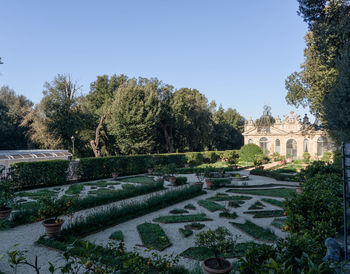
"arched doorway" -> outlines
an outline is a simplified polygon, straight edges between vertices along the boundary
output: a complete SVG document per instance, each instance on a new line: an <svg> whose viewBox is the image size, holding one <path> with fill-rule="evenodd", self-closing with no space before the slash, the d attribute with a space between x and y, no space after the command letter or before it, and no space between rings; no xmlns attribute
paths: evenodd
<svg viewBox="0 0 350 274"><path fill-rule="evenodd" d="M275 144L275 152L280 153L280 140L278 139L276 139Z"/></svg>
<svg viewBox="0 0 350 274"><path fill-rule="evenodd" d="M320 157L321 156L326 152L328 151L328 139L325 137L319 137L317 140L317 153Z"/></svg>
<svg viewBox="0 0 350 274"><path fill-rule="evenodd" d="M296 159L297 157L297 142L293 139L289 139L286 144L286 153L289 157L289 155L293 157L293 159Z"/></svg>
<svg viewBox="0 0 350 274"><path fill-rule="evenodd" d="M268 150L267 145L268 139L265 137L260 138L260 142L259 140L260 147L264 153Z"/></svg>

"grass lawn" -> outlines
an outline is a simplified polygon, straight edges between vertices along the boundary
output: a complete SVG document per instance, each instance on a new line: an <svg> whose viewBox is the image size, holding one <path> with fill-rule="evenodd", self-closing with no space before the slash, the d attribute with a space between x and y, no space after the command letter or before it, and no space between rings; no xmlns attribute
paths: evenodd
<svg viewBox="0 0 350 274"><path fill-rule="evenodd" d="M72 195L79 195L84 188L84 185L82 184L72 184L74 185L70 185L68 189L65 192L65 194Z"/></svg>
<svg viewBox="0 0 350 274"><path fill-rule="evenodd" d="M236 196L224 196L218 195L216 196L207 198L207 200L216 201L224 201L241 200L248 200L252 199L252 197L240 195Z"/></svg>
<svg viewBox="0 0 350 274"><path fill-rule="evenodd" d="M198 204L201 206L212 212L214 212L218 210L224 210L225 208L225 207L219 204L212 201L206 200L200 200L199 199Z"/></svg>
<svg viewBox="0 0 350 274"><path fill-rule="evenodd" d="M192 230L200 230L205 227L205 224L202 224L197 222L193 222L193 223L185 225L185 229Z"/></svg>
<svg viewBox="0 0 350 274"><path fill-rule="evenodd" d="M184 237L188 237L192 235L193 233L193 231L188 229L179 228L179 231Z"/></svg>
<svg viewBox="0 0 350 274"><path fill-rule="evenodd" d="M89 186L105 187L113 185L117 185L121 184L119 182L103 181L100 181L96 182L92 182L83 184Z"/></svg>
<svg viewBox="0 0 350 274"><path fill-rule="evenodd" d="M246 220L244 224L238 223L230 222L233 226L244 232L255 239L259 240L272 242L276 240L277 236L270 230L259 226L253 223L248 220Z"/></svg>
<svg viewBox="0 0 350 274"><path fill-rule="evenodd" d="M137 226L137 229L140 235L141 239L143 243L146 247L153 248L158 250L161 251L170 246L171 246L171 244L165 233L159 224L147 223L147 222Z"/></svg>
<svg viewBox="0 0 350 274"><path fill-rule="evenodd" d="M194 210L197 208L192 204L188 204L184 206L185 209Z"/></svg>
<svg viewBox="0 0 350 274"><path fill-rule="evenodd" d="M188 213L190 212L184 209L177 209L177 208L172 210L168 213L175 214L179 214Z"/></svg>
<svg viewBox="0 0 350 274"><path fill-rule="evenodd" d="M122 231L118 230L118 231L113 232L110 236L109 238L114 240L123 241L124 239Z"/></svg>
<svg viewBox="0 0 350 274"><path fill-rule="evenodd" d="M221 217L225 218L234 219L238 217L237 213L236 212L222 211L224 212L220 212L219 215Z"/></svg>
<svg viewBox="0 0 350 274"><path fill-rule="evenodd" d="M248 208L248 210L258 209L262 209L266 206L259 201L256 201L255 203Z"/></svg>
<svg viewBox="0 0 350 274"><path fill-rule="evenodd" d="M295 189L283 188L276 188L272 189L258 189L250 190L252 189L246 190L237 190L231 189L226 192L235 193L247 194L264 196L279 197L285 198L289 196L291 193L295 193Z"/></svg>
<svg viewBox="0 0 350 274"><path fill-rule="evenodd" d="M152 177L144 176L140 176L136 177L132 177L123 179L119 179L119 181L126 182L138 183L142 184L146 184L153 183L155 182L153 178Z"/></svg>
<svg viewBox="0 0 350 274"><path fill-rule="evenodd" d="M247 211L243 213L246 214L252 214L254 215L253 218L264 218L275 217L279 217L283 216L283 210L264 210L260 211Z"/></svg>
<svg viewBox="0 0 350 274"><path fill-rule="evenodd" d="M268 203L275 206L283 208L283 201L277 200L275 199L265 198L260 199L264 202Z"/></svg>
<svg viewBox="0 0 350 274"><path fill-rule="evenodd" d="M101 189L93 190L89 191L88 194L101 195L109 194L114 192L118 192L120 190L113 190L105 188L99 188Z"/></svg>
<svg viewBox="0 0 350 274"><path fill-rule="evenodd" d="M167 223L175 223L190 222L207 221L211 221L213 220L209 218L203 213L199 213L199 214L179 215L175 215L161 216L154 219L153 220L154 222Z"/></svg>
<svg viewBox="0 0 350 274"><path fill-rule="evenodd" d="M229 207L233 207L235 208L242 207L240 206L246 202L242 200L232 200L234 201L229 201L228 205Z"/></svg>
<svg viewBox="0 0 350 274"><path fill-rule="evenodd" d="M182 256L201 261L210 258L215 257L214 253L209 249L208 248L200 247L190 247L180 254ZM237 243L234 248L233 250L229 250L227 254L225 254L225 257L239 257L243 255L249 244L250 243ZM224 254L220 254L220 256L224 256Z"/></svg>
<svg viewBox="0 0 350 274"><path fill-rule="evenodd" d="M57 196L57 192L45 189L44 190L40 190L32 192L19 192L15 195L18 197L28 197L32 199L36 199L37 200L45 196Z"/></svg>

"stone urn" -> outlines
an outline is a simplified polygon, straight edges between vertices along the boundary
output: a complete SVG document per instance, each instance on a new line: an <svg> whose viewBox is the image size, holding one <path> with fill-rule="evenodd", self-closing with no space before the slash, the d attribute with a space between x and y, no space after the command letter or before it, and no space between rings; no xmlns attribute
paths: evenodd
<svg viewBox="0 0 350 274"><path fill-rule="evenodd" d="M0 219L8 219L11 214L12 210L12 208L6 208L1 210L0 211Z"/></svg>
<svg viewBox="0 0 350 274"><path fill-rule="evenodd" d="M190 164L185 164L184 166L185 168L189 168L190 166Z"/></svg>
<svg viewBox="0 0 350 274"><path fill-rule="evenodd" d="M148 174L152 174L153 172L153 168L148 168L147 170Z"/></svg>
<svg viewBox="0 0 350 274"><path fill-rule="evenodd" d="M44 223L42 223L45 228L47 236L50 238L57 238L60 232L61 228L61 227L64 222L63 220L59 219L56 221L53 219L47 219L42 222Z"/></svg>
<svg viewBox="0 0 350 274"><path fill-rule="evenodd" d="M226 274L230 273L233 268L233 266L231 262L225 259L221 258L218 259L221 261L222 267L219 267L216 258L210 258L205 260L204 260L202 264L202 267L205 272L209 274Z"/></svg>
<svg viewBox="0 0 350 274"><path fill-rule="evenodd" d="M116 172L114 172L111 174L113 179L115 179L120 175Z"/></svg>
<svg viewBox="0 0 350 274"><path fill-rule="evenodd" d="M169 176L169 178L168 178L170 183L173 185L175 185L176 181L176 177L174 176Z"/></svg>

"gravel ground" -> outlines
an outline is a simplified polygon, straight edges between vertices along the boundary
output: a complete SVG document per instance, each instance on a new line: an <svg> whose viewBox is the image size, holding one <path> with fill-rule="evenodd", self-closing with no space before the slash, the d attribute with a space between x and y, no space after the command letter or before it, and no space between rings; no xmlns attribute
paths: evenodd
<svg viewBox="0 0 350 274"><path fill-rule="evenodd" d="M123 231L126 246L128 250L133 250L134 246L142 243L136 229L136 226L146 221L150 222L154 218L161 215L169 215L169 211L174 208L183 208L184 205L191 203L195 205L197 209L189 212L196 213L203 212L215 221L202 222L207 226L201 230L210 228L214 229L219 226L223 226L229 229L233 235L240 235L238 242L243 242L253 240L250 237L242 233L229 224L229 220L218 217L219 212L210 212L197 204L197 201L212 196L218 192L224 192L226 189L220 189L216 191L208 191L208 194L197 197L177 204L158 211L118 225L107 229L98 233L90 235L86 239L99 244L107 244L111 233L117 230ZM38 262L41 268L41 273L48 273L48 262L61 266L64 262L60 253L54 250L35 245L34 243L40 236L44 234L44 229L40 222L16 227L6 231L0 231L0 255L12 248L15 244L19 245L14 249L23 250L28 250L27 254L30 260L34 260L35 256L38 256ZM183 222L182 224L161 224L162 227L173 245L159 254L178 254L193 245L194 239L193 235L188 238L183 238L177 229L184 226ZM263 227L270 227L279 237L283 237L284 233L270 225L272 218L253 219L251 215L243 214L248 208L252 204L262 196L246 195L254 198L247 201L239 208L233 210L240 216L232 221L239 222L244 222L244 219L248 219ZM151 193L91 209L83 210L74 214L73 222L77 218L83 217L97 211L127 203L146 199L155 193ZM256 176L250 176L248 183L254 185L258 184L277 183L282 183L271 178ZM14 273L9 264L5 256L0 262L0 270L4 273ZM196 264L196 261L180 257L180 263L190 268ZM26 266L22 266L18 268L17 273L33 273L33 270ZM194 182L198 179L192 174L180 175L186 176L189 182ZM148 254L143 247L136 247L143 254ZM264 209L279 209L271 205L267 204ZM167 189L156 193L160 193L174 189L172 186ZM249 172L241 170L240 174L248 174ZM286 185L291 185L295 183L286 182Z"/></svg>

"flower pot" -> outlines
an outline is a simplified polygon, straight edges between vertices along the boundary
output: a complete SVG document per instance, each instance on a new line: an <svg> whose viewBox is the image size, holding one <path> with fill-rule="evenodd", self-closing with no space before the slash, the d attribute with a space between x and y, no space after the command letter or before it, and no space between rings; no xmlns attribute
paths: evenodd
<svg viewBox="0 0 350 274"><path fill-rule="evenodd" d="M62 224L64 223L64 221L59 219L58 221L57 219L57 223L53 220L55 219L47 219L42 222L44 223L42 223L45 228L47 236L50 238L57 238L60 232Z"/></svg>
<svg viewBox="0 0 350 274"><path fill-rule="evenodd" d="M213 181L209 179L207 179L205 180L207 188L210 188L210 190L213 186Z"/></svg>
<svg viewBox="0 0 350 274"><path fill-rule="evenodd" d="M222 269L218 264L216 258L211 258L204 260L202 264L202 267L205 272L209 274L226 274L230 273L233 268L233 267L232 263L225 259L220 258L219 260L222 262Z"/></svg>
<svg viewBox="0 0 350 274"><path fill-rule="evenodd" d="M298 187L296 187L296 192L297 194L301 194L302 192L302 187L300 186Z"/></svg>
<svg viewBox="0 0 350 274"><path fill-rule="evenodd" d="M153 173L153 169L152 168L148 168L148 170L147 168L148 174L152 174Z"/></svg>
<svg viewBox="0 0 350 274"><path fill-rule="evenodd" d="M120 175L118 173L114 172L111 174L113 179L115 179Z"/></svg>
<svg viewBox="0 0 350 274"><path fill-rule="evenodd" d="M195 182L194 185L195 185L203 187L203 182Z"/></svg>
<svg viewBox="0 0 350 274"><path fill-rule="evenodd" d="M185 164L184 166L185 168L189 168L190 166L190 164Z"/></svg>
<svg viewBox="0 0 350 274"><path fill-rule="evenodd" d="M12 208L7 208L0 210L0 219L5 219L9 218L10 215L12 211Z"/></svg>
<svg viewBox="0 0 350 274"><path fill-rule="evenodd" d="M169 178L169 182L173 185L175 185L176 181L176 177L174 176L170 176Z"/></svg>

